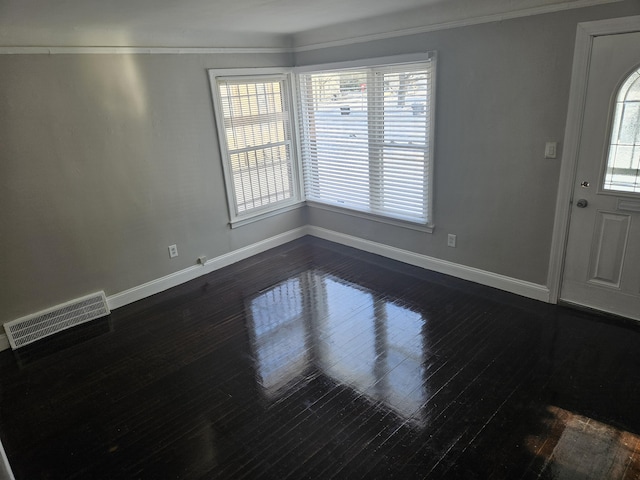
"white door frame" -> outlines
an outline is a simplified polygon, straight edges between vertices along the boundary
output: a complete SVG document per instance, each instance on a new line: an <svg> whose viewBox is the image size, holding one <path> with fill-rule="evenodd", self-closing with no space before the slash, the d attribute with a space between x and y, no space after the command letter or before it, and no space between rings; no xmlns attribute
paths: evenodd
<svg viewBox="0 0 640 480"><path fill-rule="evenodd" d="M557 198L547 282L549 290L549 299L551 303L557 303L560 293L568 233L572 197L578 160L579 148L587 89L587 81L594 38L598 36L633 32L640 31L640 15L621 18L579 23L577 29L571 80L567 118Z"/></svg>

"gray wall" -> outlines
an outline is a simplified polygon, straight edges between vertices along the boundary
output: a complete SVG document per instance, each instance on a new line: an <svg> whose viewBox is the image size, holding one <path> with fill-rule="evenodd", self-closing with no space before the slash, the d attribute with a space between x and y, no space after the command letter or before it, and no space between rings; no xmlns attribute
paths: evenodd
<svg viewBox="0 0 640 480"><path fill-rule="evenodd" d="M8 321L97 290L114 294L196 264L198 255L215 257L305 224L304 208L232 230L228 226L228 212L206 68L286 65L291 63L290 55L73 55L0 55L0 322ZM166 247L177 243L180 256L170 260Z"/></svg>
<svg viewBox="0 0 640 480"><path fill-rule="evenodd" d="M215 257L308 223L352 235L536 283L545 284L560 161L543 159L544 141L563 139L576 24L581 21L640 13L639 2L632 0L617 4L342 47L288 54L258 55L0 55L0 324L99 289L111 295L194 265L198 255ZM439 51L435 191L435 234L426 234L316 209L300 209L230 231L228 217L206 68L303 64L430 50ZM458 249L446 248L446 233L458 234ZM167 245L178 244L180 257L169 260Z"/></svg>
<svg viewBox="0 0 640 480"><path fill-rule="evenodd" d="M430 33L299 53L295 58L298 65L343 61L355 58L434 50L438 52L434 203L436 228L433 234L422 233L313 208L308 209L310 224L492 272L539 284L546 284L568 99L576 29L578 22L640 14L640 2L634 1L491 23ZM544 159L545 141L560 141L559 159ZM457 249L447 247L447 233L457 234Z"/></svg>

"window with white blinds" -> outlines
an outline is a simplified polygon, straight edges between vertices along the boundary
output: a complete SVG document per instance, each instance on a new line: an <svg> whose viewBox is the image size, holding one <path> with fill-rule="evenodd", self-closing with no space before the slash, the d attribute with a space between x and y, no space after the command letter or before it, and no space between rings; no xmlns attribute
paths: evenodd
<svg viewBox="0 0 640 480"><path fill-rule="evenodd" d="M218 77L210 71L219 135L232 221L271 211L300 200L296 184L295 151L292 130L292 116L289 86L287 75L250 77Z"/></svg>
<svg viewBox="0 0 640 480"><path fill-rule="evenodd" d="M435 61L435 57L431 54L427 60L415 63L308 72L298 74L300 139L306 198L310 201L427 225L432 224L431 203Z"/></svg>

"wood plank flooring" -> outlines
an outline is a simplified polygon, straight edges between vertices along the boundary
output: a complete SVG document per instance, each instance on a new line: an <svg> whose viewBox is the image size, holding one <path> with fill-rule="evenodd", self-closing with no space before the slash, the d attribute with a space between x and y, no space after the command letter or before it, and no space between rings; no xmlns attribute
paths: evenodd
<svg viewBox="0 0 640 480"><path fill-rule="evenodd" d="M117 310L108 317L71 330L21 350L0 352L0 436L17 479L427 479L640 479L640 325L536 302L309 237L304 238Z"/></svg>

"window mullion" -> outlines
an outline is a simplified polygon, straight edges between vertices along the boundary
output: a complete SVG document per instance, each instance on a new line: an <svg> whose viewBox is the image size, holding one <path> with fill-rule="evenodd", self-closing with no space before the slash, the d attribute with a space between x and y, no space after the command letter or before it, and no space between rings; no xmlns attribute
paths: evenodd
<svg viewBox="0 0 640 480"><path fill-rule="evenodd" d="M431 51L422 62L373 63L364 68L360 65L352 67L320 69L299 75L299 102L302 162L305 173L305 191L307 200L354 211L430 226L431 178L433 131L433 96L432 87L435 65L435 54Z"/></svg>
<svg viewBox="0 0 640 480"><path fill-rule="evenodd" d="M383 169L383 150L384 122L382 121L384 117L384 104L383 106L384 93L383 74L372 69L369 69L367 75L367 108L369 172L369 200L370 206L373 211L381 211L383 203L384 182Z"/></svg>

